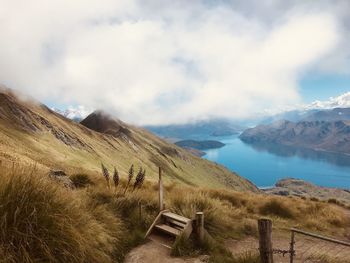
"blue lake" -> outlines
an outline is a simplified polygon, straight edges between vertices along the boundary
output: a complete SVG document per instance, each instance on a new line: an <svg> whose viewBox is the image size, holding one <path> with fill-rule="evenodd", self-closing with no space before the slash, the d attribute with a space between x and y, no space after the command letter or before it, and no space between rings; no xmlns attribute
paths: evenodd
<svg viewBox="0 0 350 263"><path fill-rule="evenodd" d="M223 148L206 150L206 154L203 158L216 162L225 166L229 169L236 172L251 181L259 187L268 187L272 186L280 179L290 177L302 179L313 183L320 186L335 187L350 189L350 156L341 154L322 152L305 149L295 148L285 146L267 145L252 145L243 143L237 136L217 138L226 144Z"/></svg>

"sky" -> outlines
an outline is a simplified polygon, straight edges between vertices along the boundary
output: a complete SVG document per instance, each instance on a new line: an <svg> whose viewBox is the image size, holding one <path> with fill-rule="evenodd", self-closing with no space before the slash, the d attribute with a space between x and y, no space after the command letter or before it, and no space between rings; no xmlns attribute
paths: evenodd
<svg viewBox="0 0 350 263"><path fill-rule="evenodd" d="M181 123L212 118L226 118L239 119L250 118L262 112L282 109L342 94L350 90L350 0L265 0L191 0L83 0L0 0L0 84L29 95L51 106L62 108L72 105L83 105L89 108L106 110L124 121L142 125Z"/></svg>

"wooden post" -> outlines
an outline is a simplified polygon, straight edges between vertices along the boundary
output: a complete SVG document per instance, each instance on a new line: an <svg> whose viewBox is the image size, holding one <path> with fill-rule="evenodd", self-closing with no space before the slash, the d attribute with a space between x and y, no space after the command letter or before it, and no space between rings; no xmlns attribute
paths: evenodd
<svg viewBox="0 0 350 263"><path fill-rule="evenodd" d="M202 212L197 212L196 215L196 233L200 242L203 242L204 240L204 213Z"/></svg>
<svg viewBox="0 0 350 263"><path fill-rule="evenodd" d="M293 263L294 261L294 250L295 238L295 234L293 230L291 232L291 236L290 251L290 263Z"/></svg>
<svg viewBox="0 0 350 263"><path fill-rule="evenodd" d="M272 236L272 221L268 219L259 219L258 221L259 241L259 247L261 263L273 263L273 259Z"/></svg>
<svg viewBox="0 0 350 263"><path fill-rule="evenodd" d="M164 203L163 196L163 190L162 175L162 171L160 166L159 168L159 209L160 211L164 210L164 205L163 201Z"/></svg>
<svg viewBox="0 0 350 263"><path fill-rule="evenodd" d="M139 218L141 221L142 217L142 203L140 202L138 203L139 207Z"/></svg>

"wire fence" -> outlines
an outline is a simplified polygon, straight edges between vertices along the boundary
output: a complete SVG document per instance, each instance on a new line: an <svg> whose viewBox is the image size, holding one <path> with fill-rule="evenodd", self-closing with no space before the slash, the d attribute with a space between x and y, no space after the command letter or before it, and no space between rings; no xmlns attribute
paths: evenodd
<svg viewBox="0 0 350 263"><path fill-rule="evenodd" d="M290 261L292 263L300 262L317 263L350 263L350 242L347 242L330 238L312 233L307 232L293 228L291 231Z"/></svg>

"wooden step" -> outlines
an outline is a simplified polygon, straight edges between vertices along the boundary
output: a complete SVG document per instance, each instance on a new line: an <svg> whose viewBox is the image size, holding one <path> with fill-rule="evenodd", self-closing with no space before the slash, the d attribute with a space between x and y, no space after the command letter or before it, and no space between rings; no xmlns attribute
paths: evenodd
<svg viewBox="0 0 350 263"><path fill-rule="evenodd" d="M181 230L179 230L168 225L162 224L158 224L160 225L155 225L155 228L159 230L163 231L171 235L175 236L179 236L181 234Z"/></svg>
<svg viewBox="0 0 350 263"><path fill-rule="evenodd" d="M184 229L186 225L186 223L181 222L168 217L166 218L165 219L165 220L167 224L174 225L176 229L177 228L180 229Z"/></svg>
<svg viewBox="0 0 350 263"><path fill-rule="evenodd" d="M164 217L169 218L179 222L181 222L185 224L186 224L192 220L185 217L169 212L166 212L161 215Z"/></svg>

